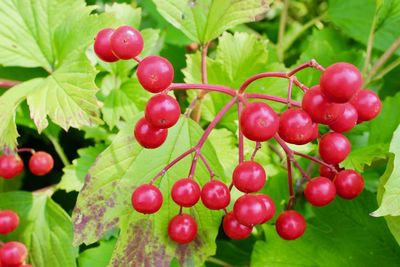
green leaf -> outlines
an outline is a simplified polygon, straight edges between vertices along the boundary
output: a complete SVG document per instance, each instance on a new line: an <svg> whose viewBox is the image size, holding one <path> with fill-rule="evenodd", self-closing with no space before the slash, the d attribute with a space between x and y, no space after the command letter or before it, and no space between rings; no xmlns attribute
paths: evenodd
<svg viewBox="0 0 400 267"><path fill-rule="evenodd" d="M370 217L368 213L375 201L374 195L365 190L362 195L353 201L347 201L338 198L326 208L312 208L316 218L308 219L306 233L299 239L292 241L285 241L278 236L274 226L265 225L266 235L266 241L257 241L253 251L251 265L255 267L262 266L325 266L329 267L340 266L352 266L356 267L371 266L378 264L384 266L397 266L400 261L400 249L388 230L383 219Z"/></svg>
<svg viewBox="0 0 400 267"><path fill-rule="evenodd" d="M79 158L73 160L71 165L64 167L63 171L64 173L59 184L57 186L58 189L62 189L68 192L75 191L80 191L83 185L85 177L87 174L91 165L95 162L96 158L106 147L105 145L101 144L96 144L95 146L87 147L78 150Z"/></svg>
<svg viewBox="0 0 400 267"><path fill-rule="evenodd" d="M27 192L17 192L0 193L0 209L10 209L15 211L19 215L20 221L19 227L13 232L6 236L2 236L3 241L17 240L24 243L27 247L29 252L29 263L36 267L43 267L50 266L55 267L76 266L76 258L78 250L71 246L73 234L72 224L70 218L63 209L45 194L34 194Z"/></svg>
<svg viewBox="0 0 400 267"><path fill-rule="evenodd" d="M124 24L135 28L139 28L141 19L141 13L142 13L140 8L134 8L130 5L126 3L114 3L111 5L106 5L105 8L105 12L108 13L112 14L117 20L120 25Z"/></svg>
<svg viewBox="0 0 400 267"><path fill-rule="evenodd" d="M96 247L87 249L82 253L80 254L78 258L78 262L80 267L94 267L92 266L100 267L104 267L108 266L108 264L115 246L116 240L117 239L112 239L110 240L100 241L100 245Z"/></svg>
<svg viewBox="0 0 400 267"><path fill-rule="evenodd" d="M382 201L379 209L372 213L373 216L384 216L388 215L395 216L400 216L400 125L393 134L393 138L390 144L389 152L394 153L394 166L393 171L384 186L384 192L382 197Z"/></svg>
<svg viewBox="0 0 400 267"><path fill-rule="evenodd" d="M156 5L158 10L162 16L174 26L182 31L191 40L203 44L216 38L226 30L240 24L261 19L268 9L268 5L267 1L261 0L212 0L196 1L176 0L167 0L163 1L153 1Z"/></svg>
<svg viewBox="0 0 400 267"><path fill-rule="evenodd" d="M179 208L172 200L170 196L170 188L176 180L187 176L190 168L191 156L182 160L157 181L164 198L163 206L158 213L150 215L143 215L136 212L131 208L130 197L133 191L138 185L149 182L152 177L176 157L197 143L203 131L196 123L182 117L178 124L169 129L169 136L164 144L160 148L152 150L143 149L133 138L134 122L130 122L120 132L109 147L99 156L86 177L85 184L78 198L76 207L73 214L75 229L75 244L85 243L89 244L99 240L106 231L118 227L121 231L111 261L113 265L120 266L141 265L146 262L151 265L160 266L168 265L172 258L176 255L184 266L199 265L209 256L215 254L215 241L222 212L208 210L200 202L193 208L183 211L191 214L195 217L199 227L196 241L184 246L180 246L168 239L167 228L169 220L179 212ZM224 178L224 173L212 146L207 142L202 149L202 153L211 165L214 171L220 178ZM202 185L209 180L209 175L203 163L198 163L195 179Z"/></svg>
<svg viewBox="0 0 400 267"><path fill-rule="evenodd" d="M387 157L388 145L384 144L376 144L374 145L367 146L360 148L351 150L351 151L347 158L341 163L341 167L348 169L352 169L361 172L363 171L365 166L370 166L375 160L384 159Z"/></svg>

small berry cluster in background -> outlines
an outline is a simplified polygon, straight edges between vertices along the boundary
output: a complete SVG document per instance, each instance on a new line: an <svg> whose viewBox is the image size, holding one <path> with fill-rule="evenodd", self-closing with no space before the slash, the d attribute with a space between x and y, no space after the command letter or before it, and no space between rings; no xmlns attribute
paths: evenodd
<svg viewBox="0 0 400 267"><path fill-rule="evenodd" d="M19 242L15 241L9 241L11 242L1 243L0 241L0 267L33 267L30 265L25 263L28 253L27 249L25 245ZM18 227L19 223L19 217L14 211L8 210L0 211L0 235L6 235L14 231Z"/></svg>
<svg viewBox="0 0 400 267"><path fill-rule="evenodd" d="M138 121L134 130L135 139L144 147L153 149L161 146L167 138L169 128L176 124L180 115L180 109L176 100L167 93L171 91L195 89L211 92L220 92L232 98L218 113L214 119L208 126L197 144L173 160L156 175L149 183L138 186L133 192L131 200L134 210L144 214L153 214L161 208L163 201L162 192L152 184L175 164L188 155L194 154L188 176L175 182L171 191L172 200L180 207L180 212L170 220L168 231L169 237L177 243L187 243L193 241L197 234L197 223L192 216L183 212L183 208L193 207L200 199L205 207L212 210L224 210L225 214L222 225L226 235L233 239L243 239L250 235L254 226L265 223L274 217L276 209L274 202L268 195L258 193L264 186L267 180L267 175L263 167L253 159L262 143L274 139L285 151L288 175L289 197L286 209L277 218L275 224L277 232L283 239L290 240L298 238L304 234L306 227L306 222L303 216L292 208L294 199L292 166L296 167L307 181L304 191L305 199L314 206L325 206L334 200L337 195L345 199L353 199L363 191L364 183L362 176L354 170L342 170L338 164L345 160L351 149L350 141L342 133L351 130L356 124L371 120L380 113L381 105L379 97L371 90L362 89L362 76L356 67L347 63L336 63L325 69L314 60L303 64L289 72L268 72L257 74L244 81L238 90L224 86L208 84L205 78L201 84L172 83L175 71L167 59L157 56L149 56L141 60L137 58L143 48L143 39L139 31L128 26L122 26L116 29L105 29L99 32L94 43L95 52L100 59L111 63L120 59L133 59L138 62L137 77L143 88L152 93L158 93L148 101L145 111L145 116ZM214 179L215 175L202 153L201 149L210 133L225 114L235 103L238 108L239 130L239 163L233 172L231 185L227 186L222 182ZM257 79L272 77L288 80L288 98L258 93L245 93L246 88ZM295 74L306 68L314 68L322 72L320 84L310 88L298 81ZM317 140L321 159L292 150L287 144L303 145ZM320 164L320 176L311 178L302 168L294 156L306 158ZM201 187L194 179L194 175L198 160L202 161L210 174L210 180ZM250 159L245 162L243 152L243 137L256 142L256 147ZM287 105L287 110L280 114L276 113L269 105L260 101L248 102L252 99L280 102ZM305 92L301 103L292 100L291 95L293 84ZM232 211L227 210L231 200L231 190L234 186L244 194L234 202ZM327 125L332 130L320 137L318 124ZM202 60L202 71L206 72L206 64Z"/></svg>

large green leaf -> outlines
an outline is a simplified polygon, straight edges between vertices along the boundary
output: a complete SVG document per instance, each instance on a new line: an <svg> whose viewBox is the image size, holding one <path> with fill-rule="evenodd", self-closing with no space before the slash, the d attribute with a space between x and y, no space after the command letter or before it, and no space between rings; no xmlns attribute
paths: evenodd
<svg viewBox="0 0 400 267"><path fill-rule="evenodd" d="M315 217L307 221L307 228L304 236L294 241L285 241L278 236L273 226L265 225L266 241L258 241L253 251L251 265L256 267L261 266L324 266L328 267L345 266L363 267L368 266L397 266L400 261L400 249L388 230L383 218L374 218L368 215L375 202L375 196L366 190L360 197L352 201L337 199L327 207L321 208L313 208Z"/></svg>
<svg viewBox="0 0 400 267"><path fill-rule="evenodd" d="M262 0L204 0L198 1L176 0L166 0L162 1L153 1L156 5L158 10L162 16L174 26L182 31L188 37L193 41L201 43L205 43L216 38L226 30L239 24L254 21L261 19L268 9L268 1Z"/></svg>
<svg viewBox="0 0 400 267"><path fill-rule="evenodd" d="M56 267L76 266L77 248L72 247L73 232L72 225L70 218L63 209L45 194L22 192L9 192L0 194L0 209L10 209L16 211L20 219L20 224L16 230L9 235L0 237L4 241L17 240L24 243L27 247L29 252L29 262L36 267L45 267L49 266Z"/></svg>
<svg viewBox="0 0 400 267"><path fill-rule="evenodd" d="M80 267L94 267L92 266L100 267L104 267L108 266L108 264L115 246L116 240L117 239L110 239L112 240L100 241L100 245L96 247L90 248L79 254L78 261Z"/></svg>
<svg viewBox="0 0 400 267"><path fill-rule="evenodd" d="M133 210L130 203L130 197L133 191L138 185L149 182L152 177L177 156L194 145L199 140L202 130L197 124L183 117L173 128L169 129L169 137L160 148L152 150L143 149L133 138L133 131L134 123L130 123L124 128L120 132L109 147L99 156L86 177L85 184L79 196L73 215L75 226L75 244L85 243L90 244L100 239L108 230L119 227L121 231L111 261L113 266L125 266L150 264L156 266L168 266L172 258L176 256L184 266L198 266L209 256L215 253L215 240L222 212L208 210L200 202L193 208L183 211L190 213L195 217L199 227L197 239L190 244L180 246L168 239L167 230L168 221L179 212L179 208L170 197L170 188L176 180L187 176L190 167L191 157L185 158L165 174L157 183L164 196L164 203L160 211L152 215L142 215ZM224 173L213 148L210 144L206 143L202 151L218 176L223 179ZM209 175L203 164L199 163L195 178L202 185L209 180Z"/></svg>
<svg viewBox="0 0 400 267"><path fill-rule="evenodd" d="M387 157L388 146L385 144L376 144L374 145L366 146L361 148L353 149L348 156L340 165L347 169L353 169L357 171L362 172L367 164L369 167L375 160L384 159Z"/></svg>

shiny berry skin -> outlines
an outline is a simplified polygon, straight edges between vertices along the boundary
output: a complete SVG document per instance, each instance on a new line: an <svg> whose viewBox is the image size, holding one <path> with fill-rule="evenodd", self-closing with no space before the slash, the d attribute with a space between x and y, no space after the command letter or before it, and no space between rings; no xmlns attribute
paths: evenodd
<svg viewBox="0 0 400 267"><path fill-rule="evenodd" d="M194 240L196 238L197 232L197 224L193 217L187 214L182 214L175 216L170 222L168 228L168 234L171 239L176 242L181 244L185 244L190 242Z"/></svg>
<svg viewBox="0 0 400 267"><path fill-rule="evenodd" d="M134 133L135 137L139 144L145 148L152 149L159 147L164 143L166 139L168 134L168 130L166 129L161 129L153 127L145 118L141 118L136 124L134 131Z"/></svg>
<svg viewBox="0 0 400 267"><path fill-rule="evenodd" d="M53 169L54 165L54 161L52 157L49 153L43 151L39 151L34 153L31 157L29 161L29 168L32 173L37 176L42 176L47 174Z"/></svg>
<svg viewBox="0 0 400 267"><path fill-rule="evenodd" d="M332 65L327 68L323 73L320 80L320 84L322 92L328 97L330 101L338 103L344 103L349 101L360 88L362 84L362 78L361 74L357 68L353 65L348 63L343 62L339 62Z"/></svg>
<svg viewBox="0 0 400 267"><path fill-rule="evenodd" d="M137 76L139 81L143 88L150 92L154 93L158 93L168 88L171 84L173 80L174 76L174 71L173 67L170 62L166 59L162 57L158 56L148 56L141 61L138 66L137 71Z"/></svg>
<svg viewBox="0 0 400 267"><path fill-rule="evenodd" d="M330 132L322 136L319 143L319 153L324 162L331 164L337 164L343 161L348 155L351 149L351 145L347 138L342 134L334 132Z"/></svg>
<svg viewBox="0 0 400 267"><path fill-rule="evenodd" d="M176 181L171 190L171 195L174 202L181 206L186 207L191 207L195 205L198 201L200 199L201 191L200 187L197 182L192 179L188 178L184 178L177 181Z"/></svg>
<svg viewBox="0 0 400 267"><path fill-rule="evenodd" d="M17 214L13 211L9 210L2 210L4 211L0 211L0 234L8 234L15 230L18 227L19 223L19 218Z"/></svg>
<svg viewBox="0 0 400 267"><path fill-rule="evenodd" d="M319 130L318 125L317 123L313 123L311 127L312 129L312 134L308 140L308 142L311 142L318 138L319 134Z"/></svg>
<svg viewBox="0 0 400 267"><path fill-rule="evenodd" d="M114 30L110 28L105 28L97 33L94 43L94 50L97 56L102 60L106 62L114 62L118 61L118 58L116 57L112 51L111 47L110 40L111 37L114 32Z"/></svg>
<svg viewBox="0 0 400 267"><path fill-rule="evenodd" d="M235 169L233 173L233 183L237 189L245 193L249 193L256 192L263 188L266 181L266 174L264 169L261 165L256 162L252 161L247 161L239 164Z"/></svg>
<svg viewBox="0 0 400 267"><path fill-rule="evenodd" d="M6 179L11 179L15 177L20 175L23 171L24 167L24 163L23 162L18 156L14 155L1 155L0 158L0 177L2 177Z"/></svg>
<svg viewBox="0 0 400 267"><path fill-rule="evenodd" d="M129 26L126 25L118 27L111 36L110 40L111 48L116 57L120 59L131 59L135 57L140 54L143 49L144 43L141 33L137 30Z"/></svg>
<svg viewBox="0 0 400 267"><path fill-rule="evenodd" d="M320 165L319 170L319 172L320 176L325 177L331 180L333 180L336 174L332 169L324 165ZM341 170L338 164L334 164L336 165L332 165L337 169L335 170L339 171Z"/></svg>
<svg viewBox="0 0 400 267"><path fill-rule="evenodd" d="M11 267L16 266L20 266L25 260L28 254L27 250L24 244L20 243L21 242L11 241L13 242L8 242L3 245L0 249L0 259L1 265L6 267L9 266Z"/></svg>
<svg viewBox="0 0 400 267"><path fill-rule="evenodd" d="M304 192L304 194L306 198L309 203L315 206L324 206L328 204L335 199L336 194L336 190L334 185L332 181L329 179L325 177L316 177L309 181L306 186Z"/></svg>
<svg viewBox="0 0 400 267"><path fill-rule="evenodd" d="M146 106L145 115L146 120L152 125L157 128L169 128L175 125L179 119L180 115L180 108L178 102L172 97L168 95L164 94L159 94L152 97L148 102Z"/></svg>
<svg viewBox="0 0 400 267"><path fill-rule="evenodd" d="M370 90L360 90L351 100L350 102L354 107L357 111L358 115L358 120L361 121L367 121L371 120L377 116L380 112L382 107L382 104L378 96L374 91Z"/></svg>
<svg viewBox="0 0 400 267"><path fill-rule="evenodd" d="M306 222L303 216L299 213L293 210L289 210L281 213L277 219L275 225L277 232L281 238L285 239L286 240L293 240L298 238L302 236L304 233L306 229Z"/></svg>
<svg viewBox="0 0 400 267"><path fill-rule="evenodd" d="M285 141L289 143L300 145L308 143L312 136L314 130L312 126L313 122L311 118L308 113L302 110L298 109L289 109L281 114L280 119L279 128L278 132L280 137Z"/></svg>
<svg viewBox="0 0 400 267"><path fill-rule="evenodd" d="M242 112L240 118L240 125L244 136L249 139L253 141L263 142L268 140L273 137L278 130L279 126L279 117L272 108L268 105L264 103L260 102L254 102L247 105Z"/></svg>
<svg viewBox="0 0 400 267"><path fill-rule="evenodd" d="M353 199L359 195L363 191L364 185L364 181L361 175L357 172L353 170L344 170L339 172L336 176L334 180L334 182L336 189L337 194L341 197L345 199Z"/></svg>
<svg viewBox="0 0 400 267"><path fill-rule="evenodd" d="M263 221L260 223L262 224L268 221L273 218L274 214L275 216L276 208L273 200L270 196L263 194L257 194L256 197L263 202L264 205L266 210Z"/></svg>
<svg viewBox="0 0 400 267"><path fill-rule="evenodd" d="M223 183L219 181L215 180L211 180L204 185L201 192L201 199L204 205L208 208L212 210L217 210L226 208L229 205L230 201L230 192L227 186Z"/></svg>
<svg viewBox="0 0 400 267"><path fill-rule="evenodd" d="M351 130L357 124L358 116L357 110L350 104L345 102L344 106L344 110L342 114L338 116L336 120L328 126L333 130L337 132L346 132Z"/></svg>
<svg viewBox="0 0 400 267"><path fill-rule="evenodd" d="M343 113L344 109L343 105L334 103L330 101L323 95L319 85L311 87L304 95L302 102L302 107L308 114L312 119L315 122L324 124L328 124L336 120L337 117Z"/></svg>
<svg viewBox="0 0 400 267"><path fill-rule="evenodd" d="M265 220L265 216L266 210L264 202L255 195L251 195L247 194L238 198L235 203L233 208L233 212L236 219L242 224L250 227L255 225L260 224Z"/></svg>
<svg viewBox="0 0 400 267"><path fill-rule="evenodd" d="M136 188L132 194L131 201L133 208L137 211L144 214L151 214L157 212L161 207L163 202L163 198L161 192L156 186L147 184L143 184Z"/></svg>
<svg viewBox="0 0 400 267"><path fill-rule="evenodd" d="M226 214L223 220L223 229L226 235L230 238L234 240L239 240L247 238L251 234L252 230L252 227L249 227L239 223L237 219L235 217L233 213L234 212L228 212L230 213Z"/></svg>

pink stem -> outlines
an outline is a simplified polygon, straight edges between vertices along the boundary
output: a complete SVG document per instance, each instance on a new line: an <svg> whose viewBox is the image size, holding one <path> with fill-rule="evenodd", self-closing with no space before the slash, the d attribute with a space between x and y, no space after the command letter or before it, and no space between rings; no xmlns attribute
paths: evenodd
<svg viewBox="0 0 400 267"><path fill-rule="evenodd" d="M288 108L292 107L291 106L292 94L292 89L293 81L292 76L289 80L288 87L288 93L287 98Z"/></svg>
<svg viewBox="0 0 400 267"><path fill-rule="evenodd" d="M195 89L199 89L207 91L212 91L219 92L230 95L231 96L236 96L237 92L237 91L228 87L220 85L206 84L192 84L178 83L174 83L166 90L184 90Z"/></svg>
<svg viewBox="0 0 400 267"><path fill-rule="evenodd" d="M238 153L239 163L242 163L244 160L244 139L240 124L240 118L243 107L243 103L239 101L238 102L238 121L239 119L238 128Z"/></svg>
<svg viewBox="0 0 400 267"><path fill-rule="evenodd" d="M138 63L140 63L142 60L141 59L137 57L133 57L133 61L134 60Z"/></svg>
<svg viewBox="0 0 400 267"><path fill-rule="evenodd" d="M208 162L202 153L199 153L199 156L202 161L207 169L210 175L211 179L214 179L212 178L216 175L215 174L212 169Z"/></svg>
<svg viewBox="0 0 400 267"><path fill-rule="evenodd" d="M260 73L250 77L241 85L239 89L239 93L243 93L250 84L259 79L267 77L287 78L288 78L287 74L284 72L263 72L265 73Z"/></svg>
<svg viewBox="0 0 400 267"><path fill-rule="evenodd" d="M318 159L312 156L306 154L300 153L302 152L293 151L294 154L300 156L304 158L306 158L319 164L325 166L329 168L336 173L338 172L334 166L324 162L324 161Z"/></svg>
<svg viewBox="0 0 400 267"><path fill-rule="evenodd" d="M256 145L254 150L251 156L251 161L253 161L255 157L257 152L261 149L261 144L260 142L256 142Z"/></svg>
<svg viewBox="0 0 400 267"><path fill-rule="evenodd" d="M207 84L208 82L207 72L207 68L206 61L209 44L210 43L208 43L204 45L202 49L201 62L201 70L202 82L203 84Z"/></svg>
<svg viewBox="0 0 400 267"><path fill-rule="evenodd" d="M292 170L291 161L289 157L286 158L287 164L288 178L289 196L289 200L286 209L289 210L291 209L293 202L294 196L293 185Z"/></svg>
<svg viewBox="0 0 400 267"><path fill-rule="evenodd" d="M17 85L21 83L20 81L12 80L4 80L0 79L0 87L3 88L7 89Z"/></svg>
<svg viewBox="0 0 400 267"><path fill-rule="evenodd" d="M292 105L297 107L301 107L301 103L291 100L292 101L288 102L287 98L278 97L265 94L255 93L246 93L245 96L247 98L252 98L263 99L272 101L286 104L290 103Z"/></svg>
<svg viewBox="0 0 400 267"><path fill-rule="evenodd" d="M33 154L35 153L35 150L31 148L19 148L18 150L17 148L17 153L26 152Z"/></svg>
<svg viewBox="0 0 400 267"><path fill-rule="evenodd" d="M292 76L298 72L304 69L309 68L314 68L318 70L322 71L326 70L314 59L313 59L308 62L304 63L300 65L291 71L287 73L289 77Z"/></svg>
<svg viewBox="0 0 400 267"><path fill-rule="evenodd" d="M195 170L196 168L199 155L200 152L196 150L196 154L195 152L191 165L189 173L188 178L193 179L195 172Z"/></svg>

